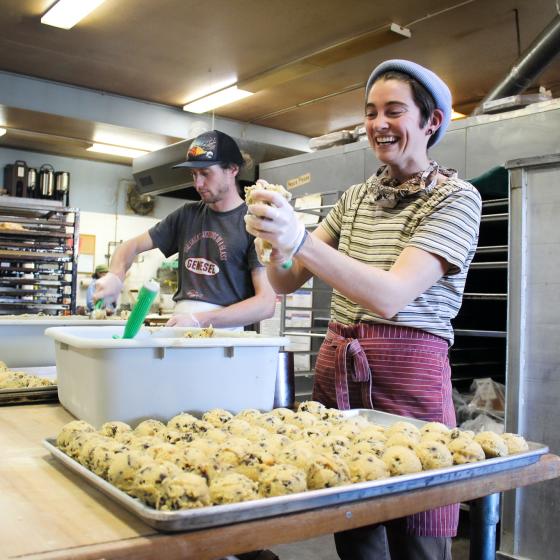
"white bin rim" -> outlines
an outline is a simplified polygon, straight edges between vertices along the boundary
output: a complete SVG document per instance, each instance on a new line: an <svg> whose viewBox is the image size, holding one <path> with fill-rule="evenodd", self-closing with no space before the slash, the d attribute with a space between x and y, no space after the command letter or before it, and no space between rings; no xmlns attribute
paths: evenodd
<svg viewBox="0 0 560 560"><path fill-rule="evenodd" d="M287 346L290 342L289 337L272 337L259 335L254 332L234 331L222 329L215 329L213 338L185 338L185 332L197 333L202 329L179 327L143 327L134 339L127 339L113 338L114 335L121 336L124 330L124 326L68 326L66 327L51 327L45 330L45 334L54 340L72 347L83 349L113 349L159 347L167 348L222 347L226 346L253 347Z"/></svg>

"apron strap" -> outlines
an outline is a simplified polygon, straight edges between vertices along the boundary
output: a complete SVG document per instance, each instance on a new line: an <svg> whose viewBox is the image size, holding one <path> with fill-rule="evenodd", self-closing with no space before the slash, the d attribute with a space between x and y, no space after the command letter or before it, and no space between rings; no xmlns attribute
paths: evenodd
<svg viewBox="0 0 560 560"><path fill-rule="evenodd" d="M373 409L373 405L371 396L372 374L365 352L358 339L352 338L344 338L331 332L331 341L336 344L335 363L335 386L337 405L338 409L342 410L346 410L350 409L350 404L348 386L348 370L347 368L348 358L351 358L351 369L350 373L352 381L361 383L361 389L362 403L364 408Z"/></svg>

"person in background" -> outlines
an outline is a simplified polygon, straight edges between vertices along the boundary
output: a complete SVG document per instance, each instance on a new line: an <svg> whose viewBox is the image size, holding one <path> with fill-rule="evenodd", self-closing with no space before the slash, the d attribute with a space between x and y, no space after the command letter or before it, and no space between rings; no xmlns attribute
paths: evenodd
<svg viewBox="0 0 560 560"><path fill-rule="evenodd" d="M93 300L114 301L122 289L125 274L138 254L158 247L166 257L179 253L178 289L174 296L176 307L168 325L203 327L212 326L225 328L242 327L272 316L275 308L275 294L270 285L264 268L260 265L255 250L253 237L245 231L244 218L247 208L237 189L236 178L244 162L242 155L235 141L223 132L214 130L202 134L195 138L188 149L186 161L174 167L190 170L200 202L187 203L144 233L125 242L117 248L111 260L109 272L97 282Z"/></svg>
<svg viewBox="0 0 560 560"><path fill-rule="evenodd" d="M93 274L92 275L92 280L89 285L87 289L86 296L86 306L87 312L93 311L94 307L94 300L93 296L96 289L96 282L107 274L109 270L108 266L104 264L99 264L101 265L96 266ZM105 308L112 311L114 306L109 305Z"/></svg>
<svg viewBox="0 0 560 560"><path fill-rule="evenodd" d="M246 222L248 232L256 236L258 249L264 239L273 246L271 261L266 272L277 293L291 293L314 274L333 287L330 323L316 363L313 398L327 406L342 409L366 407L428 421L438 421L455 427L448 350L453 341L452 321L460 308L467 272L477 246L481 209L480 195L472 185L458 178L455 171L439 165L428 156L428 149L440 141L448 125L452 111L450 91L445 83L430 70L407 60L387 60L374 69L366 85L365 126L371 149L382 165L365 183L351 186L310 236L306 233L289 203L276 193L263 190L254 194L261 202L250 205ZM387 559L451 559L451 538L457 534L458 504L442 507L378 525L342 532L334 535L338 556L344 560Z"/></svg>

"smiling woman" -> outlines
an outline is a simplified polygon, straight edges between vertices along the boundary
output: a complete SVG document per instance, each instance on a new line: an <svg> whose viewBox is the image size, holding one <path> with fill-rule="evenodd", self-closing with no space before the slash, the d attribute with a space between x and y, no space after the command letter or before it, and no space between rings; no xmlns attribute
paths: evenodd
<svg viewBox="0 0 560 560"><path fill-rule="evenodd" d="M408 60L388 60L374 69L366 85L365 126L372 151L383 165L366 182L349 188L319 226L298 245L302 228L291 206L277 193L265 190L255 191L246 222L248 231L273 246L275 257L266 270L276 292L291 293L314 274L333 287L329 328L317 358L312 399L339 409L368 408L455 426L455 415L452 401L448 350L453 341L451 322L460 308L467 272L477 244L481 207L480 195L472 185L457 178L456 172L439 165L428 156L428 149L442 138L451 117L451 95L445 83L431 71ZM381 527L368 527L334 535L340 559L390 557L408 560L423 558L450 559L450 537L455 536L459 517L457 504L392 521ZM293 264L289 269L282 268L281 263L292 256ZM277 208L273 215L268 210L268 203Z"/></svg>

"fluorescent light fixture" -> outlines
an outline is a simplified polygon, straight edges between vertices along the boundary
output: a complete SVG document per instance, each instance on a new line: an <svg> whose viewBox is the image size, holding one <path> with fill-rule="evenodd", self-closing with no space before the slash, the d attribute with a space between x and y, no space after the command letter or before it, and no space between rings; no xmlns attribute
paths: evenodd
<svg viewBox="0 0 560 560"><path fill-rule="evenodd" d="M65 29L70 29L106 0L59 0L41 17L41 23Z"/></svg>
<svg viewBox="0 0 560 560"><path fill-rule="evenodd" d="M95 143L90 147L86 149L89 151L113 155L124 157L133 158L143 155L147 154L149 152L142 150L134 149L125 147L99 143Z"/></svg>
<svg viewBox="0 0 560 560"><path fill-rule="evenodd" d="M186 111L199 114L207 112L218 107L220 107L249 96L254 93L240 89L236 86L232 86L227 88L210 94L189 103L183 106L183 110Z"/></svg>
<svg viewBox="0 0 560 560"><path fill-rule="evenodd" d="M451 120L458 120L464 118L466 118L466 115L462 113L452 110Z"/></svg>
<svg viewBox="0 0 560 560"><path fill-rule="evenodd" d="M0 137L6 134L7 131L6 128L1 128L0 126Z"/></svg>

